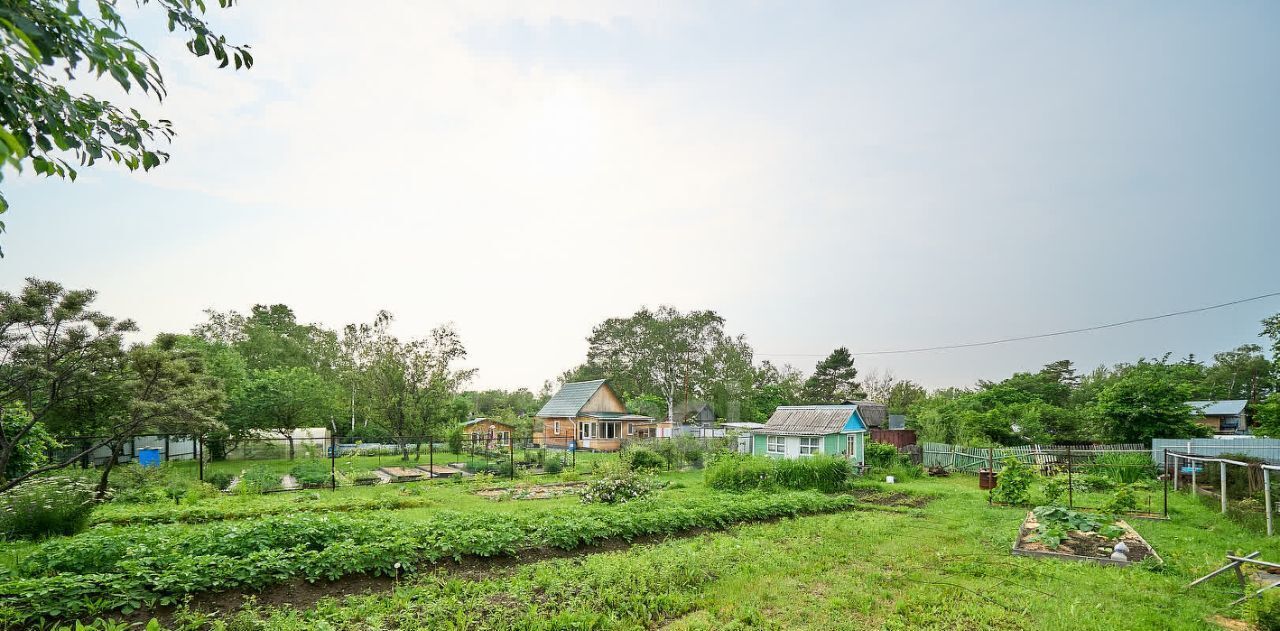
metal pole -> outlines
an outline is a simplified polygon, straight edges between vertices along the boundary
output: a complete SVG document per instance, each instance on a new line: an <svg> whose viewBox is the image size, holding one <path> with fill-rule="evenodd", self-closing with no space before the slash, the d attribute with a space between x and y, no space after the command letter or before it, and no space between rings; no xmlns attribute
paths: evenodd
<svg viewBox="0 0 1280 631"><path fill-rule="evenodd" d="M510 472L510 477L513 481L515 478L514 451L514 440L508 440L509 444Z"/></svg>
<svg viewBox="0 0 1280 631"><path fill-rule="evenodd" d="M1198 493L1198 489L1196 477L1198 463L1195 461L1190 461L1191 479L1191 490L1194 498Z"/></svg>
<svg viewBox="0 0 1280 631"><path fill-rule="evenodd" d="M1066 445L1066 453L1068 480L1068 508L1073 508L1073 467L1071 449L1070 445Z"/></svg>
<svg viewBox="0 0 1280 631"><path fill-rule="evenodd" d="M1227 511L1227 506L1228 502L1227 497L1227 482L1226 463L1219 461L1220 474L1221 492L1220 497L1221 513L1225 514Z"/></svg>
<svg viewBox="0 0 1280 631"><path fill-rule="evenodd" d="M1173 455L1172 457L1174 481L1174 490L1177 491L1180 489L1180 474L1181 466L1177 455ZM1166 449L1166 454L1168 454L1168 450Z"/></svg>
<svg viewBox="0 0 1280 631"><path fill-rule="evenodd" d="M434 441L432 437L428 434L429 448L429 470L430 472L429 479L435 478L434 463Z"/></svg>
<svg viewBox="0 0 1280 631"><path fill-rule="evenodd" d="M1273 533L1273 508L1271 492L1270 473L1270 469L1263 469L1264 487L1264 498L1266 515L1267 535L1272 537Z"/></svg>
<svg viewBox="0 0 1280 631"><path fill-rule="evenodd" d="M336 490L336 467L337 439L336 435L332 435L331 438L330 450L331 468L331 490Z"/></svg>
<svg viewBox="0 0 1280 631"><path fill-rule="evenodd" d="M199 479L202 483L204 480L204 472L203 449L203 436L199 436L197 439L197 452Z"/></svg>
<svg viewBox="0 0 1280 631"><path fill-rule="evenodd" d="M1163 508L1162 513L1165 518L1168 518L1168 505L1169 477L1168 473L1170 469L1169 464L1169 456L1167 448L1164 451L1164 466L1166 474L1164 479L1163 490Z"/></svg>

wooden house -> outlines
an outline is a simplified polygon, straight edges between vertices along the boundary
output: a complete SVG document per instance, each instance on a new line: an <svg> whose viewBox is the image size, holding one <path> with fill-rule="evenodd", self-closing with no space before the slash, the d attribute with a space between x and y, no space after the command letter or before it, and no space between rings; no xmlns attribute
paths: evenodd
<svg viewBox="0 0 1280 631"><path fill-rule="evenodd" d="M473 419L464 423L463 428L464 441L471 444L488 448L507 445L511 442L514 430L511 425L491 419L482 417Z"/></svg>
<svg viewBox="0 0 1280 631"><path fill-rule="evenodd" d="M763 427L752 431L752 454L774 457L797 458L821 454L845 457L858 465L863 465L866 436L869 423L884 424L888 410L881 404L866 401L837 405L779 406Z"/></svg>
<svg viewBox="0 0 1280 631"><path fill-rule="evenodd" d="M1248 400L1222 400L1220 401L1190 401L1186 403L1193 408L1193 415L1197 423L1211 428L1216 435L1244 434L1248 433L1245 411L1248 404Z"/></svg>
<svg viewBox="0 0 1280 631"><path fill-rule="evenodd" d="M614 451L619 450L624 439L651 436L655 425L654 417L628 413L622 400L604 379L565 384L542 408L535 416L541 423L541 441L544 446L555 448L571 448L601 451Z"/></svg>

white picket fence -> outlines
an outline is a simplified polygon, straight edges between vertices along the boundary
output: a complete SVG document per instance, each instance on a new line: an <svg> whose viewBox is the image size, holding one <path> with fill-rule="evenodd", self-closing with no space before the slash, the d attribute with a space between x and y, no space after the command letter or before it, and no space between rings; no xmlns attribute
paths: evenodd
<svg viewBox="0 0 1280 631"><path fill-rule="evenodd" d="M921 448L923 465L927 467L942 467L949 471L972 472L989 468L999 472L1005 459L1012 457L1031 465L1042 467L1067 461L1084 462L1098 454L1110 452L1147 452L1146 446L1141 444L1120 444L1073 446L1061 445L1029 445L988 448L970 447L940 443L923 443Z"/></svg>

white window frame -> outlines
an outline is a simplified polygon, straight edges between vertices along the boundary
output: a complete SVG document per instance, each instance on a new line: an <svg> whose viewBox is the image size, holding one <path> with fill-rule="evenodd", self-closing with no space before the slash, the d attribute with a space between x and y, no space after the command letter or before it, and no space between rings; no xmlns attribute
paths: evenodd
<svg viewBox="0 0 1280 631"><path fill-rule="evenodd" d="M558 436L561 432L560 421L556 420L558 421L553 421L553 433Z"/></svg>
<svg viewBox="0 0 1280 631"><path fill-rule="evenodd" d="M636 423L627 423L627 436L634 436L636 432Z"/></svg>
<svg viewBox="0 0 1280 631"><path fill-rule="evenodd" d="M579 422L579 438L584 440L593 438L592 423L588 422Z"/></svg>
<svg viewBox="0 0 1280 631"><path fill-rule="evenodd" d="M766 437L766 453L773 455L785 455L786 437L770 435Z"/></svg>
<svg viewBox="0 0 1280 631"><path fill-rule="evenodd" d="M599 434L598 438L607 439L614 439L618 437L619 430L618 423L610 422L601 422L599 425Z"/></svg>
<svg viewBox="0 0 1280 631"><path fill-rule="evenodd" d="M804 456L810 456L821 453L822 437L808 436L801 436L799 439L799 455Z"/></svg>

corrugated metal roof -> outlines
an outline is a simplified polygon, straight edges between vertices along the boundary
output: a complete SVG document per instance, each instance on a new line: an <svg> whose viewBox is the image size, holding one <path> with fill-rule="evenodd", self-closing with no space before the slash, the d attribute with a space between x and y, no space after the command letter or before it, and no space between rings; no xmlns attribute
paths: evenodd
<svg viewBox="0 0 1280 631"><path fill-rule="evenodd" d="M778 407L763 428L758 429L758 433L769 434L800 435L823 435L843 432L856 411L862 417L863 403L844 405L787 406ZM865 417L860 427L865 431ZM873 409L867 408L873 415L877 412ZM879 406L881 413L884 408Z"/></svg>
<svg viewBox="0 0 1280 631"><path fill-rule="evenodd" d="M588 412L582 414L582 416L599 419L608 420L648 421L656 420L652 417L636 414L612 412Z"/></svg>
<svg viewBox="0 0 1280 631"><path fill-rule="evenodd" d="M607 380L600 379L590 381L567 383L548 401L535 416L539 417L570 418L578 416L581 409Z"/></svg>
<svg viewBox="0 0 1280 631"><path fill-rule="evenodd" d="M888 416L888 429L894 430L905 429L906 421L906 415L894 415L892 414Z"/></svg>
<svg viewBox="0 0 1280 631"><path fill-rule="evenodd" d="M475 418L465 422L462 426L468 426L488 420L487 417L478 417L480 418Z"/></svg>
<svg viewBox="0 0 1280 631"><path fill-rule="evenodd" d="M1221 401L1188 401L1186 404L1196 409L1196 414L1207 416L1233 416L1242 414L1248 403L1248 400L1225 400Z"/></svg>

